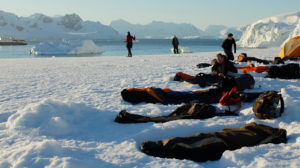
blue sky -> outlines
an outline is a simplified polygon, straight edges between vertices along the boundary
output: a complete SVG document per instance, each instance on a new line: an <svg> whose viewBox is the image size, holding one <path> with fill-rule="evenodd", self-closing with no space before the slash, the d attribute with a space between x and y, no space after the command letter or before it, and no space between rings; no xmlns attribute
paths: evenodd
<svg viewBox="0 0 300 168"><path fill-rule="evenodd" d="M133 23L140 23L142 24L149 23L154 20L159 21L163 21L179 23L191 23L200 28L204 28L208 25L213 24L221 24L229 26L237 26L249 24L259 19L284 13L300 11L300 0L184 0L112 0L1 0L1 4L0 9L8 12L12 12L18 15L24 16L28 16L34 13L42 13L50 16L59 15L63 15L69 13L77 13L84 19L99 21L105 24L109 24L112 20L123 19Z"/></svg>

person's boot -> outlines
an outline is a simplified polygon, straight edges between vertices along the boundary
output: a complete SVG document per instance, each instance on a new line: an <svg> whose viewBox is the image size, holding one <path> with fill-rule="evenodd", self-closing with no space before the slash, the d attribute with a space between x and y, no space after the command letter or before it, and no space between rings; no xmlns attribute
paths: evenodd
<svg viewBox="0 0 300 168"><path fill-rule="evenodd" d="M140 147L141 151L147 154L148 155L154 156L157 157L165 157L165 154L163 146L161 142L154 142L150 141L146 141L142 143Z"/></svg>
<svg viewBox="0 0 300 168"><path fill-rule="evenodd" d="M183 82L183 79L180 75L176 74L173 80L176 81Z"/></svg>
<svg viewBox="0 0 300 168"><path fill-rule="evenodd" d="M150 121L150 118L148 117L143 116L139 115L133 114L130 113L125 110L123 110L116 116L115 121L115 122L120 123L145 123Z"/></svg>

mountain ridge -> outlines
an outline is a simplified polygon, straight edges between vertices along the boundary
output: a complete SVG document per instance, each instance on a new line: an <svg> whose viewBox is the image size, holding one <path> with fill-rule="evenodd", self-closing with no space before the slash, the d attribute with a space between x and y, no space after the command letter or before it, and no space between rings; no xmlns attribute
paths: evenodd
<svg viewBox="0 0 300 168"><path fill-rule="evenodd" d="M79 15L75 14L67 14L63 16L59 16L51 17L40 13L34 14L28 17L20 17L12 13L0 11L0 36L2 36L26 39L26 40L30 40L57 39L55 40L62 39L120 39L121 37L119 33L115 30L109 26L104 25L99 22L88 21L84 21Z"/></svg>
<svg viewBox="0 0 300 168"><path fill-rule="evenodd" d="M198 28L192 24L188 23L175 23L171 22L153 21L147 24L133 24L123 19L119 19L111 22L110 26L112 27L120 33L125 35L129 31L135 34L139 37L146 38L171 38L174 34L182 38L225 38L228 33L234 33L237 39L239 39L242 33L242 29L233 27L229 27L222 25L210 25L204 30Z"/></svg>
<svg viewBox="0 0 300 168"><path fill-rule="evenodd" d="M18 15L0 10L0 37L12 37L31 41L50 40L73 39L79 39L83 40L88 39L94 40L103 39L123 39L128 30L130 31L140 39L168 39L175 35L181 38L187 39L202 38L225 38L227 33L234 33L237 40L242 33L242 29L220 25L210 25L204 30L202 30L190 23L178 23L158 21L155 20L148 24L133 24L123 19L112 21L110 25L105 25L98 21L83 20L78 14L67 14L63 16L50 16L40 13L33 14L27 17L19 16Z"/></svg>

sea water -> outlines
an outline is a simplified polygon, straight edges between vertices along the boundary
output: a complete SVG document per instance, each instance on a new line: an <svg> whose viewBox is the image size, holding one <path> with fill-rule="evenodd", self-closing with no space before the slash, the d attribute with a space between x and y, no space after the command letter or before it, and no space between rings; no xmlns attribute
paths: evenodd
<svg viewBox="0 0 300 168"><path fill-rule="evenodd" d="M170 54L171 52L172 45L170 39L141 39L134 42L133 49L132 48L133 55L149 55ZM219 39L181 39L180 42L180 46L189 48L193 52L210 52L215 51L217 52L222 50L221 45L223 40ZM53 57L51 56L33 56L29 54L29 49L39 42L29 42L28 45L22 46L0 46L0 58L25 58L46 57ZM96 56L127 56L127 52L126 45L122 40L94 40L95 43L100 46L104 51L104 53L100 55L93 55ZM65 55L66 58L71 56Z"/></svg>

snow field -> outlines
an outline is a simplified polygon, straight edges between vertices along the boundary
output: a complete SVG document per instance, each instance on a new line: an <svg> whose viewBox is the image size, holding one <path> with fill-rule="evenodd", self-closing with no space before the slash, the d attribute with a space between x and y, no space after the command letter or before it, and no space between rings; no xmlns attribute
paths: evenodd
<svg viewBox="0 0 300 168"><path fill-rule="evenodd" d="M200 86L175 82L171 80L175 73L180 71L192 74L196 74L200 72L209 72L211 68L197 69L196 64L203 62L209 62L217 53L212 53L199 53L175 55L137 56L132 58L120 57L74 58L12 59L2 60L0 79L0 139L1 150L0 155L0 167L26 167L37 168L41 167L54 168L65 167L70 168L97 167L194 167L300 167L300 119L298 112L300 87L297 80L280 80L263 78L264 74L254 74L257 86L262 87L252 91L281 90L286 103L286 110L282 117L275 120L258 120L251 111L251 103L244 104L239 117L217 117L206 120L181 120L164 123L130 124L117 124L112 121L121 109L125 109L136 114L149 115L166 115L180 105L167 106L156 104L146 104L132 105L121 100L120 93L122 89L133 87L148 87L152 86L177 90L198 90ZM151 157L140 152L139 145L146 140L159 140L166 138L191 135L196 133L216 131L230 127L238 127L250 122L254 122L287 129L288 133L288 143L279 145L269 144L252 147L247 147L234 151L226 151L220 161L198 163L186 160L166 159ZM273 59L280 49L274 49L266 49L244 50L250 56Z"/></svg>

